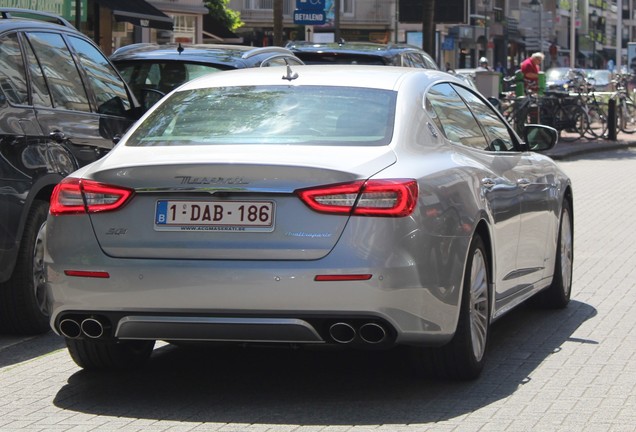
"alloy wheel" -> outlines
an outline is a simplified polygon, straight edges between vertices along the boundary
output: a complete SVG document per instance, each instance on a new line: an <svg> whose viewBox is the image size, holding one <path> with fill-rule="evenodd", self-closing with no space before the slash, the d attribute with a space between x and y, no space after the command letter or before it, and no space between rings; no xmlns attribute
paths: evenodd
<svg viewBox="0 0 636 432"><path fill-rule="evenodd" d="M481 249L476 249L472 260L470 293L470 316L471 336L473 353L477 361L481 360L485 352L488 327L488 279L486 263Z"/></svg>

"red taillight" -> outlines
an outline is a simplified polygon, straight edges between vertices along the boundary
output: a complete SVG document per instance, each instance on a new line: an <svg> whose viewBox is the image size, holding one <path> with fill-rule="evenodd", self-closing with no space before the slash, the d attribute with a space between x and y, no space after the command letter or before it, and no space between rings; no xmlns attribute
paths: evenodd
<svg viewBox="0 0 636 432"><path fill-rule="evenodd" d="M326 213L375 216L401 217L410 215L415 207L418 195L418 186L416 181L411 179L387 179L381 180L360 181L344 184L323 186L315 188L300 190L296 192L303 201L313 210Z"/></svg>
<svg viewBox="0 0 636 432"><path fill-rule="evenodd" d="M100 271L90 271L70 270L65 270L64 273L65 275L75 277L98 278L109 278L110 276L108 272Z"/></svg>
<svg viewBox="0 0 636 432"><path fill-rule="evenodd" d="M51 215L101 212L114 210L122 207L133 194L131 189L115 186L108 185L88 180L73 178L66 178L56 186L51 197L50 210Z"/></svg>
<svg viewBox="0 0 636 432"><path fill-rule="evenodd" d="M371 274L344 274L342 275L316 275L314 280L320 282L330 282L349 281L370 280L372 276Z"/></svg>

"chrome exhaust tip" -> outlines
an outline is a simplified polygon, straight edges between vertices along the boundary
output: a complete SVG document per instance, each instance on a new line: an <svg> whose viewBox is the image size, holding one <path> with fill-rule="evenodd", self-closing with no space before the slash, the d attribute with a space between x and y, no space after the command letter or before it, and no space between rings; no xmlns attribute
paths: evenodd
<svg viewBox="0 0 636 432"><path fill-rule="evenodd" d="M104 327L102 323L98 320L94 318L87 318L82 321L81 326L81 330L83 334L90 338L96 339L102 337L104 334Z"/></svg>
<svg viewBox="0 0 636 432"><path fill-rule="evenodd" d="M81 328L79 322L73 319L63 319L59 325L59 330L62 335L67 338L71 339L75 339L81 337Z"/></svg>
<svg viewBox="0 0 636 432"><path fill-rule="evenodd" d="M381 325L374 323L366 323L360 327L359 332L361 339L365 342L371 344L375 344L380 343L385 340L386 336L386 331Z"/></svg>
<svg viewBox="0 0 636 432"><path fill-rule="evenodd" d="M332 339L337 342L343 344L351 343L354 339L356 335L355 329L350 325L346 323L342 322L338 322L331 325L329 329L329 333Z"/></svg>

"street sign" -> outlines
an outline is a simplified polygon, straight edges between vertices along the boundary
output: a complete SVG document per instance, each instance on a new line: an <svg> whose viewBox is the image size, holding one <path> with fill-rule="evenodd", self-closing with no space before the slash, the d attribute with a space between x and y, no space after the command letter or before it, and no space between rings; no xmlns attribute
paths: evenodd
<svg viewBox="0 0 636 432"><path fill-rule="evenodd" d="M296 10L307 11L314 11L323 12L325 9L325 0L296 0Z"/></svg>
<svg viewBox="0 0 636 432"><path fill-rule="evenodd" d="M325 24L326 16L324 11L313 11L297 9L294 12L294 23L301 25L321 25Z"/></svg>

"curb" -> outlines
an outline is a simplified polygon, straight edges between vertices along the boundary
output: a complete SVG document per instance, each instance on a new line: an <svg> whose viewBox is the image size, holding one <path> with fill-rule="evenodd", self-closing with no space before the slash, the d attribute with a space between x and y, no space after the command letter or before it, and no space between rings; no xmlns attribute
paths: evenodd
<svg viewBox="0 0 636 432"><path fill-rule="evenodd" d="M570 143L558 142L554 149L544 153L545 154L556 160L560 160L591 153L625 149L636 147L636 141L593 141L585 142L577 141Z"/></svg>

